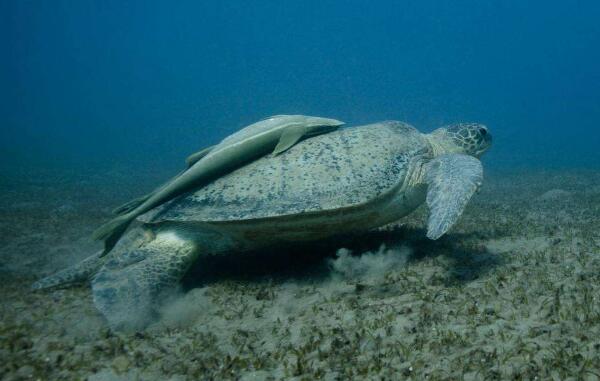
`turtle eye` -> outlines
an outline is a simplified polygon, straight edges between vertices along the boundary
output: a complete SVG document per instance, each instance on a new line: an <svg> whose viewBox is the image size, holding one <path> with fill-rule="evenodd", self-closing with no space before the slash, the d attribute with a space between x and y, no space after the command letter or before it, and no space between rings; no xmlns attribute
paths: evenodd
<svg viewBox="0 0 600 381"><path fill-rule="evenodd" d="M482 127L480 127L479 131L482 136L486 136L488 132L486 128Z"/></svg>

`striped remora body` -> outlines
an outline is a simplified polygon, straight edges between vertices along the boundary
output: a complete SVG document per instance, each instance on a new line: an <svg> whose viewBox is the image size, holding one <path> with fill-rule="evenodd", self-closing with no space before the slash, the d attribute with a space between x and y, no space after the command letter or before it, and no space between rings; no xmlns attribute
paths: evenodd
<svg viewBox="0 0 600 381"><path fill-rule="evenodd" d="M345 124L338 120L327 118L299 115L277 115L252 124L229 136L212 148L204 150L187 158L189 168L167 183L148 195L126 204L116 210L125 212L99 228L93 233L93 239L105 241L105 247L104 254L108 253L127 229L131 222L140 215L184 193L196 189L225 174L271 152L276 155L286 151L303 138L323 134L334 130Z"/></svg>

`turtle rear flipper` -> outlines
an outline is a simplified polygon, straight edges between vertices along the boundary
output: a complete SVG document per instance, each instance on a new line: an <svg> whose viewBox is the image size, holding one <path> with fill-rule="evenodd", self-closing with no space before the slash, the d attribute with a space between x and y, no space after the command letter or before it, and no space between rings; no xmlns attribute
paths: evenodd
<svg viewBox="0 0 600 381"><path fill-rule="evenodd" d="M112 254L92 281L93 298L96 306L108 320L109 324L113 329L129 331L143 328L155 319L157 311L157 300L163 292L174 289L190 266L197 259L198 251L196 245L191 241L181 238L175 232L160 233L151 240L135 246L131 245L123 252Z"/></svg>
<svg viewBox="0 0 600 381"><path fill-rule="evenodd" d="M474 157L462 154L446 154L436 158L427 164L425 178L428 188L426 201L430 211L428 222L428 228L427 237L434 240L439 238L453 226L461 215L472 196L482 184L483 176L483 168L481 162Z"/></svg>
<svg viewBox="0 0 600 381"><path fill-rule="evenodd" d="M33 290L38 290L85 282L89 280L98 270L104 262L104 258L102 258L103 251L99 251L80 262L59 272L35 282L32 286Z"/></svg>
<svg viewBox="0 0 600 381"><path fill-rule="evenodd" d="M105 250L101 250L79 262L74 265L42 279L34 283L31 288L38 290L63 286L90 281L94 276L102 267L107 260L106 254ZM119 253L124 252L126 248L131 246L136 247L148 240L148 232L140 228L135 228L130 231L117 245L113 250Z"/></svg>

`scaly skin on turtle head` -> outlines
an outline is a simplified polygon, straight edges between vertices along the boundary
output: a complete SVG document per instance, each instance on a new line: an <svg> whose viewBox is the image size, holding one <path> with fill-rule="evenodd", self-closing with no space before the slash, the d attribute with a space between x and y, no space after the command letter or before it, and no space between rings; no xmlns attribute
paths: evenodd
<svg viewBox="0 0 600 381"><path fill-rule="evenodd" d="M492 137L487 127L481 124L475 123L456 123L437 129L430 134L426 135L433 148L434 156L438 156L442 154L451 153L461 153L476 157L478 158L490 148L492 143Z"/></svg>

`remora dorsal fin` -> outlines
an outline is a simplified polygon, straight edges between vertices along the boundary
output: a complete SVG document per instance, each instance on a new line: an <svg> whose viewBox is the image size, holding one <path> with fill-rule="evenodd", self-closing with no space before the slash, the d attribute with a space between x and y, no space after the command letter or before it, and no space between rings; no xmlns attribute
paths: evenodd
<svg viewBox="0 0 600 381"><path fill-rule="evenodd" d="M112 210L112 214L120 215L128 212L136 208L140 205L150 197L152 193L137 198L130 201Z"/></svg>
<svg viewBox="0 0 600 381"><path fill-rule="evenodd" d="M209 153L210 153L215 146L211 146L192 154L186 158L186 162L188 166L188 168L190 167Z"/></svg>

